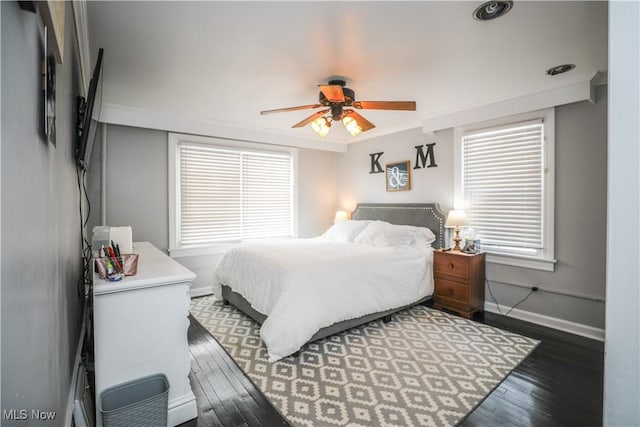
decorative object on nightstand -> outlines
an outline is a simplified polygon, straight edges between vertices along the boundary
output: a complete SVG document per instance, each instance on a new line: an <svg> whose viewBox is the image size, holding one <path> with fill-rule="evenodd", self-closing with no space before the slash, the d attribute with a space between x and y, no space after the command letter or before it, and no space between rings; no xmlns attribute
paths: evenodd
<svg viewBox="0 0 640 427"><path fill-rule="evenodd" d="M451 310L467 318L471 318L475 312L484 311L485 253L481 252L473 254L469 254L458 251L444 251L440 250L434 251L434 308Z"/></svg>
<svg viewBox="0 0 640 427"><path fill-rule="evenodd" d="M336 211L334 218L334 224L341 221L348 220L349 218L347 211Z"/></svg>
<svg viewBox="0 0 640 427"><path fill-rule="evenodd" d="M472 239L466 238L464 247L462 248L462 252L472 254L476 253L480 251L480 240L478 239Z"/></svg>
<svg viewBox="0 0 640 427"><path fill-rule="evenodd" d="M480 245L480 240L476 238L475 230L471 227L467 227L463 236L464 242L464 247L462 248L462 252L469 253L473 254L478 252L481 250Z"/></svg>
<svg viewBox="0 0 640 427"><path fill-rule="evenodd" d="M461 239L460 236L460 227L466 227L468 224L467 218L464 210L450 210L446 220L445 227L448 228L455 228L455 235L454 239L455 245L453 250L458 251L461 249L460 244Z"/></svg>

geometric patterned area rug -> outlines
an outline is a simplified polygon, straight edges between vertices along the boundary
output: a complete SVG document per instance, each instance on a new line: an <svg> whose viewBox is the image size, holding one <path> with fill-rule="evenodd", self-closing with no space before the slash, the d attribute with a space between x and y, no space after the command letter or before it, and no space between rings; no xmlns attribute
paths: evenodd
<svg viewBox="0 0 640 427"><path fill-rule="evenodd" d="M266 349L260 338L258 324L232 306L225 306L211 296L192 299L190 312L220 343L246 374L294 426L455 426L470 412L536 347L539 341L418 305L393 315L391 322L386 324L379 320L306 345L297 357L289 357L269 364Z"/></svg>

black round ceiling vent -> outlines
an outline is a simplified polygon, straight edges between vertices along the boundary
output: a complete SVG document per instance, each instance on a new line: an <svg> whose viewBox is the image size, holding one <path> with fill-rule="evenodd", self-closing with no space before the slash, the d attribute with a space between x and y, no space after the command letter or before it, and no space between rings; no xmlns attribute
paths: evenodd
<svg viewBox="0 0 640 427"><path fill-rule="evenodd" d="M546 74L553 76L564 73L568 71L572 70L577 66L574 64L562 64L564 65L559 65L546 70Z"/></svg>
<svg viewBox="0 0 640 427"><path fill-rule="evenodd" d="M482 4L474 11L473 16L475 19L483 21L490 20L494 19L503 15L510 11L513 5L513 1L509 0L492 0L486 2Z"/></svg>

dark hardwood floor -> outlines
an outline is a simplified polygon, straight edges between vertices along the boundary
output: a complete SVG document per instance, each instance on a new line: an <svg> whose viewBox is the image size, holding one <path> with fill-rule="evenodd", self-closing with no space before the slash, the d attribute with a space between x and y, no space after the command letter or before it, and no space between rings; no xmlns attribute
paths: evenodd
<svg viewBox="0 0 640 427"><path fill-rule="evenodd" d="M459 425L468 427L476 426L602 426L603 343L491 313L480 313L473 320L541 340L540 345ZM276 426L289 424L247 377L242 372L224 350L202 326L192 320L188 333L192 363L190 378L193 390L197 400L199 415L197 419L182 425L180 427L225 426Z"/></svg>
<svg viewBox="0 0 640 427"><path fill-rule="evenodd" d="M190 316L190 325L188 331L188 336L191 358L191 371L189 377L198 407L198 419L179 425L184 427L222 426L226 427L247 426L290 426L288 422L244 373L240 369L233 360L217 341L212 337L208 331Z"/></svg>
<svg viewBox="0 0 640 427"><path fill-rule="evenodd" d="M475 317L474 320L505 330L521 334L541 341L540 345L460 424L465 427L494 425L509 426L602 426L604 344L601 342L492 313L485 312Z"/></svg>

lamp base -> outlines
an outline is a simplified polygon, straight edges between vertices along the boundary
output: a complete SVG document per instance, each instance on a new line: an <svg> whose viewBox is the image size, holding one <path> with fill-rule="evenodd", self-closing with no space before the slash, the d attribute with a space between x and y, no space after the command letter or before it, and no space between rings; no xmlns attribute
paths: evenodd
<svg viewBox="0 0 640 427"><path fill-rule="evenodd" d="M460 237L460 228L456 226L454 230L455 234L454 239L453 237L454 244L455 242L453 249L455 251L459 251L461 250L460 243L462 239Z"/></svg>

